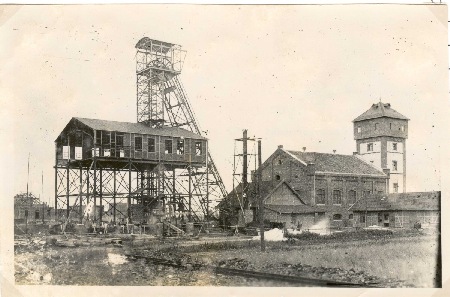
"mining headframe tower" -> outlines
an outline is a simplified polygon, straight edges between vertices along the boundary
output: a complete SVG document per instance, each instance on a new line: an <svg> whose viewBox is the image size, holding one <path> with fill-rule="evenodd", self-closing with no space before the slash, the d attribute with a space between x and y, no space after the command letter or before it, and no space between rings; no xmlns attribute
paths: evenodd
<svg viewBox="0 0 450 297"><path fill-rule="evenodd" d="M181 46L144 37L136 45L137 107L137 122L133 123L81 118L72 118L55 141L56 151L55 162L55 218L82 222L87 219L98 222L118 223L122 221L135 224L165 223L176 226L189 222L199 222L213 219L216 215L215 206L227 193L208 148L208 139L203 135L179 78L186 53Z"/></svg>

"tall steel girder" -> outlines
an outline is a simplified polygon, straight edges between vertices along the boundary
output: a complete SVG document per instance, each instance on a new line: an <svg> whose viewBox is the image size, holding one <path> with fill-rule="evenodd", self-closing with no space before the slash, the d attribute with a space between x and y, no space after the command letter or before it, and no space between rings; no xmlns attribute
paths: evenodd
<svg viewBox="0 0 450 297"><path fill-rule="evenodd" d="M137 84L137 121L157 127L164 125L183 128L200 135L204 134L198 124L183 87L178 78L182 68L185 53L180 46L150 39L144 36L137 44L136 64ZM207 165L202 168L195 168L188 165L184 170L165 171L161 176L164 180L159 182L165 184L165 194L175 196L190 210L190 219L201 220L210 216L217 216L217 211L214 207L222 199L227 196L227 192L208 148Z"/></svg>
<svg viewBox="0 0 450 297"><path fill-rule="evenodd" d="M203 220L202 212L208 215L208 210L200 200L203 192L205 191L204 186L201 182L204 178L194 178L197 174L202 174L198 169L187 165L183 167L172 167L161 164L154 165L143 164L139 161L115 162L98 160L94 159L88 162L73 161L55 165L55 203L57 211L56 215L57 219L67 219L82 222L84 217L84 207L92 201L95 209L101 209L98 213L94 211L94 217L89 218L95 221L103 221L106 213L115 224L119 215L123 218L127 218L128 222L134 222L130 206L140 204L151 209L172 209L171 216L178 216L186 215L189 220ZM116 206L126 203L126 208Z"/></svg>
<svg viewBox="0 0 450 297"><path fill-rule="evenodd" d="M88 203L93 202L96 209L97 205L101 211L95 213L93 220L102 221L105 211L109 211L115 223L118 213L125 217L130 217L129 210L129 205L137 203L135 193L138 188L138 180L139 170L132 161L121 163L120 166L110 166L105 162L98 161L94 159L88 163L77 161L66 162L66 164L57 164L55 167L55 206L57 219L66 219L69 217L73 220L82 221L84 208ZM118 203L127 203L127 211L115 208Z"/></svg>

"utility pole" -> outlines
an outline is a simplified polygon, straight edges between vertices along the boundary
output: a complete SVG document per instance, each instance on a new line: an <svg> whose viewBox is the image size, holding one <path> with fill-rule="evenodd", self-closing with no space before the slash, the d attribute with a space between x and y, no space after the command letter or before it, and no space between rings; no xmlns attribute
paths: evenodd
<svg viewBox="0 0 450 297"><path fill-rule="evenodd" d="M243 192L242 190L243 203L244 213L243 214L245 218L245 212L248 208L249 204L248 197L248 162L247 164L248 158L248 148L247 143L248 139L247 134L247 129L243 130L243 167L242 182Z"/></svg>
<svg viewBox="0 0 450 297"><path fill-rule="evenodd" d="M261 164L262 166L261 149L261 140L258 140L258 161L257 188L257 192L259 204L259 213L260 225L261 247L261 251L265 251L264 229L264 205L261 188L262 184L262 174L261 169L262 171Z"/></svg>
<svg viewBox="0 0 450 297"><path fill-rule="evenodd" d="M30 152L28 157L27 174L27 186L26 201L25 206L26 204L25 215L25 221L26 225L25 230L27 235L28 233L28 227L27 229L28 221L28 215L29 203L31 206L31 201L29 197L29 174L30 168L29 170L30 164Z"/></svg>

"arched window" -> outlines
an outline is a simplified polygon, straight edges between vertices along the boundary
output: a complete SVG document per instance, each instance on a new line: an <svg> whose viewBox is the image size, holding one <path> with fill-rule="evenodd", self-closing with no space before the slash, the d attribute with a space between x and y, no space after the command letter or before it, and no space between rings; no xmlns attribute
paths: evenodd
<svg viewBox="0 0 450 297"><path fill-rule="evenodd" d="M325 204L325 190L323 189L317 189L316 192L316 204Z"/></svg>
<svg viewBox="0 0 450 297"><path fill-rule="evenodd" d="M356 202L356 191L354 190L349 190L348 195L348 204L352 205L353 204Z"/></svg>
<svg viewBox="0 0 450 297"><path fill-rule="evenodd" d="M341 191L339 190L333 190L333 204L341 204L342 202L342 198Z"/></svg>
<svg viewBox="0 0 450 297"><path fill-rule="evenodd" d="M281 165L282 164L282 160L278 160L278 165Z"/></svg>
<svg viewBox="0 0 450 297"><path fill-rule="evenodd" d="M333 216L333 220L342 220L342 215L340 214L334 214Z"/></svg>

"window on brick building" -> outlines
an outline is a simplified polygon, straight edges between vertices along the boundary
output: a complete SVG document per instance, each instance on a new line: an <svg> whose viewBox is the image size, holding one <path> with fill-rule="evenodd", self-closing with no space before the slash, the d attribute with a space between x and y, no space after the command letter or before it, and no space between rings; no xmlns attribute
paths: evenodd
<svg viewBox="0 0 450 297"><path fill-rule="evenodd" d="M405 131L405 127L402 125L400 129L401 131Z"/></svg>
<svg viewBox="0 0 450 297"><path fill-rule="evenodd" d="M362 192L364 198L369 196L371 193L371 191L367 190L366 190Z"/></svg>
<svg viewBox="0 0 450 297"><path fill-rule="evenodd" d="M351 220L352 218L353 220L353 214L349 214L348 218Z"/></svg>
<svg viewBox="0 0 450 297"><path fill-rule="evenodd" d="M348 193L348 203L351 205L355 203L356 201L356 191L354 190L350 190Z"/></svg>
<svg viewBox="0 0 450 297"><path fill-rule="evenodd" d="M342 220L342 215L340 214L334 214L333 216L333 220Z"/></svg>
<svg viewBox="0 0 450 297"><path fill-rule="evenodd" d="M359 218L360 218L359 222L360 220L360 223L365 223L366 219L366 218L364 214L360 214Z"/></svg>
<svg viewBox="0 0 450 297"><path fill-rule="evenodd" d="M277 181L281 180L281 176L280 175L276 175L275 177Z"/></svg>
<svg viewBox="0 0 450 297"><path fill-rule="evenodd" d="M323 189L317 189L316 192L316 204L325 204L325 190Z"/></svg>
<svg viewBox="0 0 450 297"><path fill-rule="evenodd" d="M397 143L392 143L392 149L395 151L397 151Z"/></svg>
<svg viewBox="0 0 450 297"><path fill-rule="evenodd" d="M357 127L357 132L360 133L361 133L361 127Z"/></svg>
<svg viewBox="0 0 450 297"><path fill-rule="evenodd" d="M278 165L281 165L282 164L282 160L278 160Z"/></svg>
<svg viewBox="0 0 450 297"><path fill-rule="evenodd" d="M375 130L379 129L378 128L378 123L375 123Z"/></svg>
<svg viewBox="0 0 450 297"><path fill-rule="evenodd" d="M392 130L392 123L388 124L390 125L390 129Z"/></svg>
<svg viewBox="0 0 450 297"><path fill-rule="evenodd" d="M342 195L340 190L333 190L333 204L341 204L342 202Z"/></svg>
<svg viewBox="0 0 450 297"><path fill-rule="evenodd" d="M367 146L367 151L373 151L373 143L368 143Z"/></svg>

